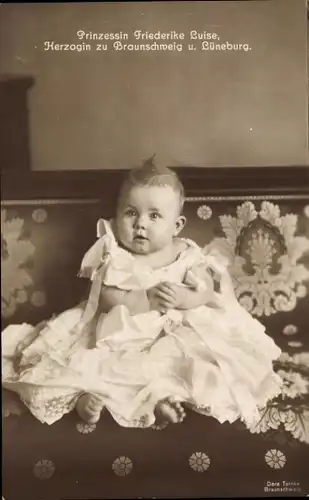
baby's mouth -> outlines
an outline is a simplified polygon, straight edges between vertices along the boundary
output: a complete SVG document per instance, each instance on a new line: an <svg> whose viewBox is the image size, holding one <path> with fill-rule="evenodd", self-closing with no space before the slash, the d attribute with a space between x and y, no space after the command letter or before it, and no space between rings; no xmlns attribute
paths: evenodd
<svg viewBox="0 0 309 500"><path fill-rule="evenodd" d="M148 238L142 235L136 235L134 238L135 241L147 241L148 239Z"/></svg>

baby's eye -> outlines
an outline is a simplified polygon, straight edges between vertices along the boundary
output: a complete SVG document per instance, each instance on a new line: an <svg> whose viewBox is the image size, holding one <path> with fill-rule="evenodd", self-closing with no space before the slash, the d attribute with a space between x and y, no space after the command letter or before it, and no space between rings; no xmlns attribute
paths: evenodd
<svg viewBox="0 0 309 500"><path fill-rule="evenodd" d="M125 215L129 217L133 217L136 216L136 212L132 209L128 209L125 213Z"/></svg>
<svg viewBox="0 0 309 500"><path fill-rule="evenodd" d="M161 218L161 215L159 213L155 212L153 213L151 213L150 216L151 219L154 220Z"/></svg>

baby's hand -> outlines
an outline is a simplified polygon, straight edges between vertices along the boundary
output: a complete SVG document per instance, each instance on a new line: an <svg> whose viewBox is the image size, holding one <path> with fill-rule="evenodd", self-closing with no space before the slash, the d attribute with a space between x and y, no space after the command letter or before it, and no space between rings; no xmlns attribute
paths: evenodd
<svg viewBox="0 0 309 500"><path fill-rule="evenodd" d="M166 282L162 282L157 285L151 289L147 291L147 293L151 309L155 309L161 312L165 312L167 310L173 308L180 308L184 302L186 295L186 287L173 284Z"/></svg>

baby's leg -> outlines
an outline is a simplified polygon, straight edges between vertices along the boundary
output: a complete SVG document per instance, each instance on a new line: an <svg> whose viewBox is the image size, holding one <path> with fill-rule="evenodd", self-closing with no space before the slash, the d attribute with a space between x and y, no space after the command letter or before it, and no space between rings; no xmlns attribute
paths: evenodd
<svg viewBox="0 0 309 500"><path fill-rule="evenodd" d="M104 407L103 397L90 393L83 393L79 398L76 403L75 408L78 414L86 423L91 424L97 423L100 419L101 413Z"/></svg>
<svg viewBox="0 0 309 500"><path fill-rule="evenodd" d="M162 422L179 423L183 422L186 415L184 409L181 404L173 399L174 398L169 397L159 402L156 408L155 413L157 420Z"/></svg>

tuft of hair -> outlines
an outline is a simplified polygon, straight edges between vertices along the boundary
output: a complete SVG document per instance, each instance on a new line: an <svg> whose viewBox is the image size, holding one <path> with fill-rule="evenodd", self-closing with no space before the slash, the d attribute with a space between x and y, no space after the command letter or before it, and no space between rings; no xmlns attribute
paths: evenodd
<svg viewBox="0 0 309 500"><path fill-rule="evenodd" d="M125 178L121 188L121 194L131 188L137 186L145 186L149 187L153 186L160 187L170 187L179 195L180 205L180 211L182 211L185 199L185 193L184 188L176 172L169 167L156 165L153 160L155 155L145 161L140 167L136 167L129 171L129 172Z"/></svg>

